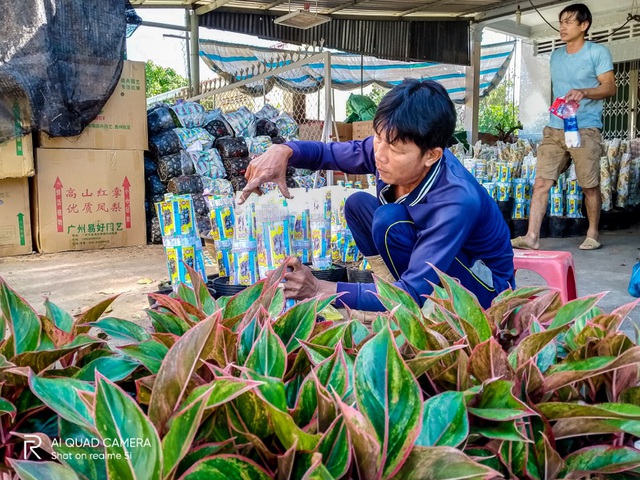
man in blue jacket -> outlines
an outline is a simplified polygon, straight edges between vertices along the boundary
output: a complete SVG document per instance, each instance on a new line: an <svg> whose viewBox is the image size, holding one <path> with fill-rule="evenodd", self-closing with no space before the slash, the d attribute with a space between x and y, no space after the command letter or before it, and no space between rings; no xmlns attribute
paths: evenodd
<svg viewBox="0 0 640 480"><path fill-rule="evenodd" d="M345 217L358 247L368 260L375 274L390 281L407 292L421 305L439 282L434 267L459 280L462 285L475 294L485 309L501 291L515 287L513 259L509 230L495 201L446 147L455 129L456 117L454 105L443 87L435 81L407 79L388 93L382 100L373 121L375 136L363 140L338 143L303 141L271 146L267 152L251 162L246 173L248 182L239 200L240 204L264 182L276 182L285 197L290 198L285 179L287 166L317 170L337 170L352 174L376 174L377 197L363 191L350 195L345 205ZM287 298L304 299L320 294L343 293L339 301L354 309L378 312L385 309L375 295L375 285L326 282L316 279L307 267L294 259L288 265L293 268L285 277L284 291Z"/></svg>

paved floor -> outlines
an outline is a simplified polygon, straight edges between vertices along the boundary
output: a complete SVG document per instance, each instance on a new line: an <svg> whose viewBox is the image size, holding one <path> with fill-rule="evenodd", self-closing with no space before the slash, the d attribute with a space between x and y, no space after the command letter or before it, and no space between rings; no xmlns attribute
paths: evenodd
<svg viewBox="0 0 640 480"><path fill-rule="evenodd" d="M147 324L147 317L144 310L148 305L146 294L157 290L157 283L167 278L163 249L160 245L106 250L52 254L38 254L18 257L0 258L0 275L40 313L44 311L42 304L43 296L49 296L51 301L73 313L77 313L111 295L120 294L109 315ZM634 300L627 292L627 287L633 265L637 262L640 254L640 224L631 229L602 233L603 248L596 251L581 251L577 248L581 238L542 239L542 248L552 250L567 250L573 254L576 268L578 295L585 295L609 291L599 304L606 312ZM542 278L532 272L518 272L516 279L519 286L543 284ZM640 326L640 306L630 314L630 320Z"/></svg>

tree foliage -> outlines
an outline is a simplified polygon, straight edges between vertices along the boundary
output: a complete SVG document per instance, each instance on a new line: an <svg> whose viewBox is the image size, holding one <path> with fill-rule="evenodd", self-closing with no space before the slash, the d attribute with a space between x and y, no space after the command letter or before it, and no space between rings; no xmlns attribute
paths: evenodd
<svg viewBox="0 0 640 480"><path fill-rule="evenodd" d="M505 78L500 84L485 97L480 100L479 111L479 118L478 127L480 132L486 132L495 134L499 134L499 126L504 132L518 125L519 107L515 104L512 96L513 90L513 83Z"/></svg>
<svg viewBox="0 0 640 480"><path fill-rule="evenodd" d="M188 86L188 79L178 74L174 69L158 65L151 61L146 61L146 93L147 97L151 97L163 93L182 87Z"/></svg>

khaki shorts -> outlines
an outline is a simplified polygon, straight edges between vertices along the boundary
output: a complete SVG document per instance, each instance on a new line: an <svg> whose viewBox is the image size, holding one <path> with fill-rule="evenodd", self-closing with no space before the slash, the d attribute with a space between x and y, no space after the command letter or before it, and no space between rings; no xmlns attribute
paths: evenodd
<svg viewBox="0 0 640 480"><path fill-rule="evenodd" d="M566 147L564 136L564 131L546 126L543 131L543 138L537 151L536 178L557 181L559 175L565 171L573 160L579 185L583 188L590 188L597 187L600 182L600 159L603 153L601 144L602 140L600 129L595 128L587 128L579 129L581 140L581 147L575 148Z"/></svg>

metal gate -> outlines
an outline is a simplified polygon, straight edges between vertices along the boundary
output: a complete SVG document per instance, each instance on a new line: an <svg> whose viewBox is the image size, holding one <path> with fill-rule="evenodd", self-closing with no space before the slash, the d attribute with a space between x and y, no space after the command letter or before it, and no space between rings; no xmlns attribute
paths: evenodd
<svg viewBox="0 0 640 480"><path fill-rule="evenodd" d="M603 139L610 139L617 138L624 139L632 139L640 137L640 125L638 125L638 99L640 95L638 77L639 79L640 60L634 60L614 64L614 71L616 80L617 90L616 94L604 101L603 116Z"/></svg>

